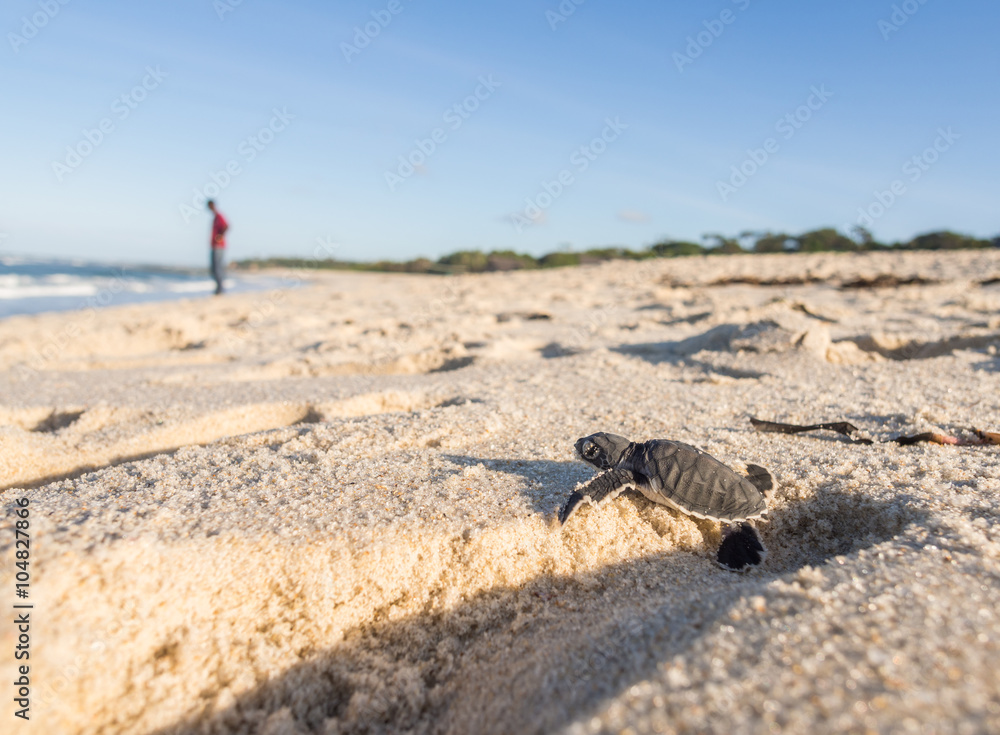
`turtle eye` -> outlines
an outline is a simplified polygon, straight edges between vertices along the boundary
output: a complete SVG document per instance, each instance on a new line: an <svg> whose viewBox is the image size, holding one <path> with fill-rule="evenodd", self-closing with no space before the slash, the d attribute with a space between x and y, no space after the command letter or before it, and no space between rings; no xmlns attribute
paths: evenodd
<svg viewBox="0 0 1000 735"><path fill-rule="evenodd" d="M593 458L597 456L599 452L599 448L594 443L588 444L584 450L584 456L588 458Z"/></svg>

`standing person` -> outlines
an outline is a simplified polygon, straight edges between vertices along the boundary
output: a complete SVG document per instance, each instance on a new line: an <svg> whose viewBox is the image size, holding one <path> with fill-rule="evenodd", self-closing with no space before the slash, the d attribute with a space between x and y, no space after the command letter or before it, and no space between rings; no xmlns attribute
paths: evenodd
<svg viewBox="0 0 1000 735"><path fill-rule="evenodd" d="M215 296L223 293L223 283L225 275L225 234L228 229L228 222L217 209L214 200L208 200L207 205L208 209L214 213L211 237L211 272L216 284Z"/></svg>

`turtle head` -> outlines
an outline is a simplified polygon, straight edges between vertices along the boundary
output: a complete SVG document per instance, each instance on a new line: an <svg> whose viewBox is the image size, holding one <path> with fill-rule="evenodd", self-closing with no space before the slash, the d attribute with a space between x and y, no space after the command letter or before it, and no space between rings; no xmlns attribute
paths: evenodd
<svg viewBox="0 0 1000 735"><path fill-rule="evenodd" d="M629 440L621 436L607 433L599 432L578 440L575 445L576 452L582 460L601 470L611 469L618 464L631 444Z"/></svg>

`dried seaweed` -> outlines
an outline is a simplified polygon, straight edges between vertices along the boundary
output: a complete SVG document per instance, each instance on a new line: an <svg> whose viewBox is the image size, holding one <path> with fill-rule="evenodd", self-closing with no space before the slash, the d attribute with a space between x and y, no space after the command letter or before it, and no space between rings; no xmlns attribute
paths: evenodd
<svg viewBox="0 0 1000 735"><path fill-rule="evenodd" d="M837 323L837 320L816 313L810 310L805 304L799 303L794 303L790 305L792 309L800 312L811 318L828 323Z"/></svg>
<svg viewBox="0 0 1000 735"><path fill-rule="evenodd" d="M782 287L804 285L809 285L817 283L825 283L826 279L810 275L802 276L794 276L782 278L764 279L750 275L745 276L734 276L721 278L709 283L708 286L745 285L751 285L765 287Z"/></svg>
<svg viewBox="0 0 1000 735"><path fill-rule="evenodd" d="M941 282L937 280L925 278L918 276L904 278L891 274L880 274L873 278L862 277L852 281L845 282L840 285L840 289L893 288L902 286L919 285L933 285Z"/></svg>
<svg viewBox="0 0 1000 735"><path fill-rule="evenodd" d="M750 421L757 431L793 434L817 430L830 430L846 436L852 443L865 444L872 444L871 440L855 436L860 430L852 424L845 422L832 422L809 425L797 425L766 421L761 420L751 417Z"/></svg>
<svg viewBox="0 0 1000 735"><path fill-rule="evenodd" d="M945 435L932 432L927 432L914 435L895 437L889 441L905 446L924 442L935 443L943 445L956 445L966 443L955 437Z"/></svg>
<svg viewBox="0 0 1000 735"><path fill-rule="evenodd" d="M982 444L991 445L1000 445L1000 433L981 431L977 429L973 429L973 431L981 441Z"/></svg>
<svg viewBox="0 0 1000 735"><path fill-rule="evenodd" d="M750 421L756 431L790 434L795 434L818 430L831 430L843 435L855 444L874 444L872 440L856 436L861 430L849 422L828 422L809 425L799 425L765 421L750 417ZM976 429L967 430L975 435L975 439L965 439L934 432L927 432L911 435L903 435L888 439L883 443L894 443L904 446L925 442L942 445L973 446L1000 445L1000 433L987 432Z"/></svg>
<svg viewBox="0 0 1000 735"><path fill-rule="evenodd" d="M975 435L975 439L966 439L930 432L909 436L902 436L889 440L902 445L910 445L922 442L930 442L944 445L975 446L1000 445L1000 433L985 432L977 429L969 429L968 431Z"/></svg>

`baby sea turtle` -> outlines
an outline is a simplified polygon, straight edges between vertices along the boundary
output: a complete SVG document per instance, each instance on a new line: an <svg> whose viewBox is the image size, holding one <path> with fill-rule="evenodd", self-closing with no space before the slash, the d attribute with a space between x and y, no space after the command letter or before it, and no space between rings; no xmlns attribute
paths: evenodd
<svg viewBox="0 0 1000 735"><path fill-rule="evenodd" d="M747 465L748 476L742 477L713 457L690 445L668 440L653 440L637 444L621 436L600 432L577 440L575 448L581 459L604 472L574 490L559 513L559 522L564 524L584 500L598 507L633 486L651 501L669 506L691 516L723 523L723 541L717 553L718 562L727 569L741 571L761 563L767 554L755 527L748 521L766 516L768 497L775 486L774 477L766 468L751 464Z"/></svg>

